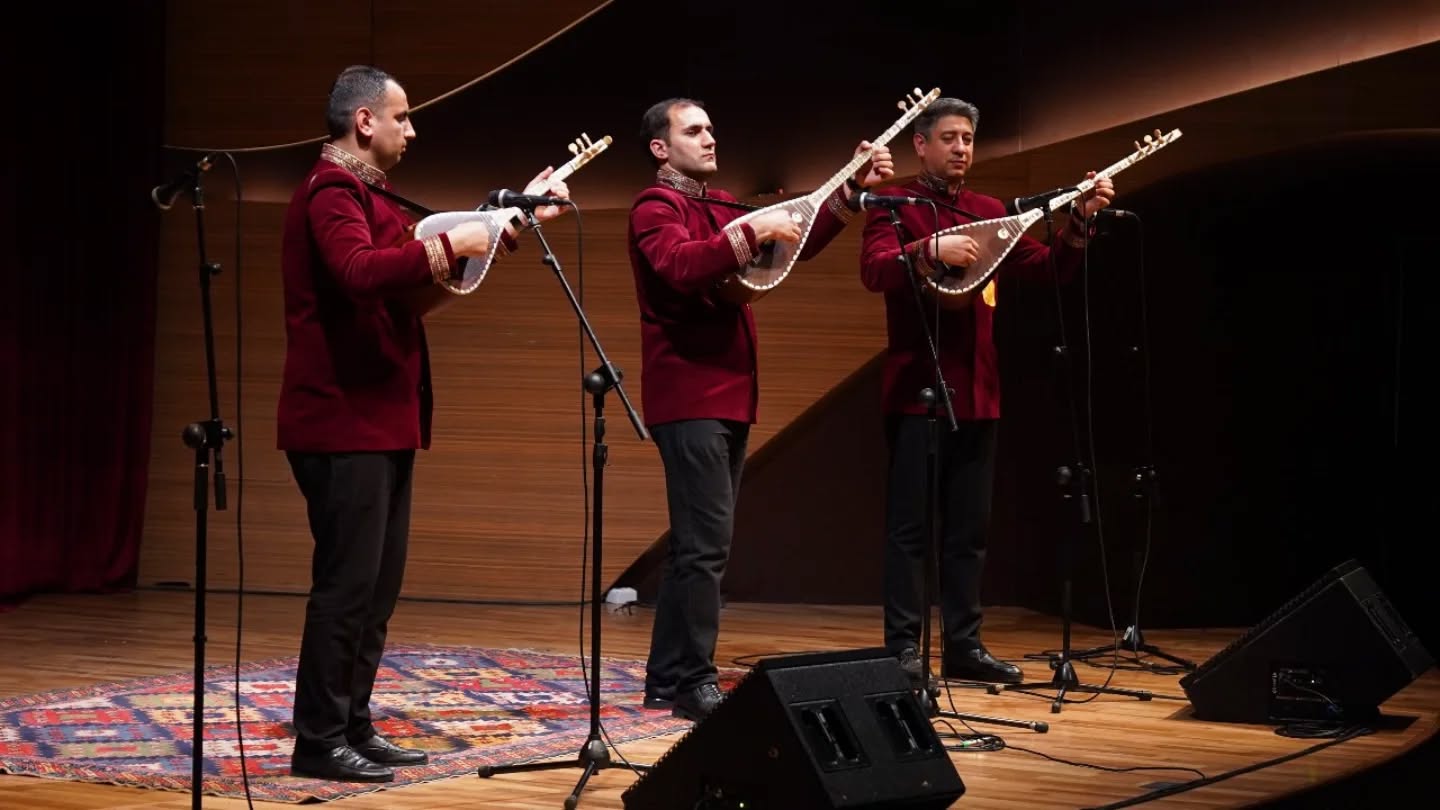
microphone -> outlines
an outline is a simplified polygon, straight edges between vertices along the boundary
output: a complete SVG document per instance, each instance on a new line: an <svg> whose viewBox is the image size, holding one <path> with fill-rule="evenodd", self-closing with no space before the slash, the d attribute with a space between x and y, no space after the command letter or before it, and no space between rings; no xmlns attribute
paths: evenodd
<svg viewBox="0 0 1440 810"><path fill-rule="evenodd" d="M570 200L551 196L531 195L515 192L508 189L500 189L489 192L488 203L498 208L515 207L530 210L539 207L555 205L563 206L572 204Z"/></svg>
<svg viewBox="0 0 1440 810"><path fill-rule="evenodd" d="M1097 219L1106 218L1138 218L1138 215L1128 210L1107 207L1099 211L1095 216Z"/></svg>
<svg viewBox="0 0 1440 810"><path fill-rule="evenodd" d="M203 156L196 164L186 168L182 174L168 183L157 186L153 189L150 196L157 207L163 211L170 210L177 196L194 185L199 175L210 168L214 153Z"/></svg>
<svg viewBox="0 0 1440 810"><path fill-rule="evenodd" d="M1069 192L1076 191L1076 187L1062 187L1026 197L1018 197L1006 205L1008 215L1017 215L1030 210L1045 207L1053 199Z"/></svg>
<svg viewBox="0 0 1440 810"><path fill-rule="evenodd" d="M910 196L892 196L871 194L867 192L859 192L857 200L859 209L894 209L904 206L929 204L928 200Z"/></svg>

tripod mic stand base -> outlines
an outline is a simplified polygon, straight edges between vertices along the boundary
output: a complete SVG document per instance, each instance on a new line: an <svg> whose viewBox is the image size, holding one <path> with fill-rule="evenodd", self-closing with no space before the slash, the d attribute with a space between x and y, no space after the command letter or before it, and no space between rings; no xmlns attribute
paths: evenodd
<svg viewBox="0 0 1440 810"><path fill-rule="evenodd" d="M575 786L564 802L565 810L574 810L578 806L581 794L589 779L598 771L609 768L624 767L643 773L649 769L649 765L621 765L614 762L604 741L594 736L586 740L575 760L553 761L493 766L488 764L477 768L477 777L486 778L505 773L540 771L572 767L582 767L583 771Z"/></svg>
<svg viewBox="0 0 1440 810"><path fill-rule="evenodd" d="M1166 653L1153 645L1147 643L1140 628L1135 624L1127 627L1119 643L1096 647L1072 653L1072 659L1085 659L1120 652L1130 652L1138 656L1142 653L1169 661L1190 673L1198 669L1195 663L1181 657Z"/></svg>
<svg viewBox="0 0 1440 810"><path fill-rule="evenodd" d="M1051 705L1051 713L1060 713L1067 692L1076 692L1096 694L1107 694L1131 697L1144 701L1150 701L1153 693L1143 690L1135 690L1104 686L1094 686L1081 683L1070 660L1063 660L1055 669L1055 674L1049 682L1041 682L1014 684L1007 684L1002 687L1006 690L1023 691L1027 692L1039 689L1056 689L1057 693Z"/></svg>
<svg viewBox="0 0 1440 810"><path fill-rule="evenodd" d="M961 679L941 678L941 681L949 688L956 688L981 689L985 690L988 694L997 695L1001 693L1001 685L996 683Z"/></svg>
<svg viewBox="0 0 1440 810"><path fill-rule="evenodd" d="M940 688L933 683L916 690L917 699L921 701L927 717L953 719L965 722L980 722L1027 729L1040 733L1048 732L1048 724L1042 721L1030 721L939 710L938 700ZM995 688L993 684L976 683L966 685ZM993 690L992 694L998 694L998 690Z"/></svg>
<svg viewBox="0 0 1440 810"><path fill-rule="evenodd" d="M1047 733L1049 729L1048 723L1041 721L1028 721L994 717L965 713L941 711L934 713L934 717L959 720L963 722L981 722L1027 729L1039 733Z"/></svg>

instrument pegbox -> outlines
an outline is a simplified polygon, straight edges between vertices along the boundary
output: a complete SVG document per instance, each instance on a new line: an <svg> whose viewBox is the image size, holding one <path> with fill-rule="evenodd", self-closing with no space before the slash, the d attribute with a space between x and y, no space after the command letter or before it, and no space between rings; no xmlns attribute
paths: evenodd
<svg viewBox="0 0 1440 810"><path fill-rule="evenodd" d="M1165 145L1170 138L1162 134L1161 130L1155 129L1152 135L1147 134L1144 138L1144 146L1138 141L1133 142L1137 151L1143 155L1148 155L1160 147ZM1177 135L1179 130L1177 130L1171 135Z"/></svg>
<svg viewBox="0 0 1440 810"><path fill-rule="evenodd" d="M897 102L897 108L903 111L919 103L923 99L924 95L920 88L916 87L912 89L911 93L907 93L905 100Z"/></svg>
<svg viewBox="0 0 1440 810"><path fill-rule="evenodd" d="M612 141L612 137L607 135L601 141L598 146L587 134L582 132L580 137L569 145L569 150L572 155L580 155L586 153L597 153L607 147Z"/></svg>

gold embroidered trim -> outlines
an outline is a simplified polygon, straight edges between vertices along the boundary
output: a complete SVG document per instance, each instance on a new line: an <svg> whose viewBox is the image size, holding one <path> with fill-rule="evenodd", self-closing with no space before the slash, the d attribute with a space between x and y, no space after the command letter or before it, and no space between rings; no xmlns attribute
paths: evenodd
<svg viewBox="0 0 1440 810"><path fill-rule="evenodd" d="M826 199L826 208L833 214L843 223L848 223L857 212L851 208L844 197L844 191L838 190Z"/></svg>
<svg viewBox="0 0 1440 810"><path fill-rule="evenodd" d="M742 225L725 228L725 231L739 266L743 268L749 264L754 257Z"/></svg>
<svg viewBox="0 0 1440 810"><path fill-rule="evenodd" d="M934 241L934 237L930 236L912 243L907 248L907 252L911 255L912 263L918 262L923 263L924 267L932 272L940 269L931 256L931 246Z"/></svg>
<svg viewBox="0 0 1440 810"><path fill-rule="evenodd" d="M424 247L432 276L436 283L442 283L452 278L452 269L447 259L445 248L440 236L436 234L424 238L420 240Z"/></svg>
<svg viewBox="0 0 1440 810"><path fill-rule="evenodd" d="M707 193L707 185L685 175L667 165L663 165L657 170L656 181L688 195L704 197Z"/></svg>
<svg viewBox="0 0 1440 810"><path fill-rule="evenodd" d="M958 189L952 193L949 187L949 182L944 178L923 169L916 177L917 182L929 190L947 197L953 197L958 195ZM962 177L959 184L961 188L964 184L964 178Z"/></svg>
<svg viewBox="0 0 1440 810"><path fill-rule="evenodd" d="M386 181L385 173L329 142L322 144L321 158L348 170L364 181L373 185L383 185Z"/></svg>

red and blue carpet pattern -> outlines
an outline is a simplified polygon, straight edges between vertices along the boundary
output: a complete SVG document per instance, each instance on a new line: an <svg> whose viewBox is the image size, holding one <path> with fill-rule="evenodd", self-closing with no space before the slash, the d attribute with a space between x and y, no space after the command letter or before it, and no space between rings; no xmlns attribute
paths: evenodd
<svg viewBox="0 0 1440 810"><path fill-rule="evenodd" d="M244 663L239 673L239 715L244 744L244 766L253 799L280 802L334 799L389 787L475 773L477 767L577 756L591 726L585 668L579 657L510 649L411 647L393 646L383 659L371 705L379 732L401 745L430 752L430 765L396 768L396 781L385 785L343 783L289 776L289 759L293 745L291 719L296 658ZM193 716L193 674L188 672L0 700L0 772L182 791L191 791ZM243 797L241 746L236 721L235 669L218 666L206 672L203 793ZM602 724L612 744L685 730L689 723L641 706L645 662L601 658Z"/></svg>

